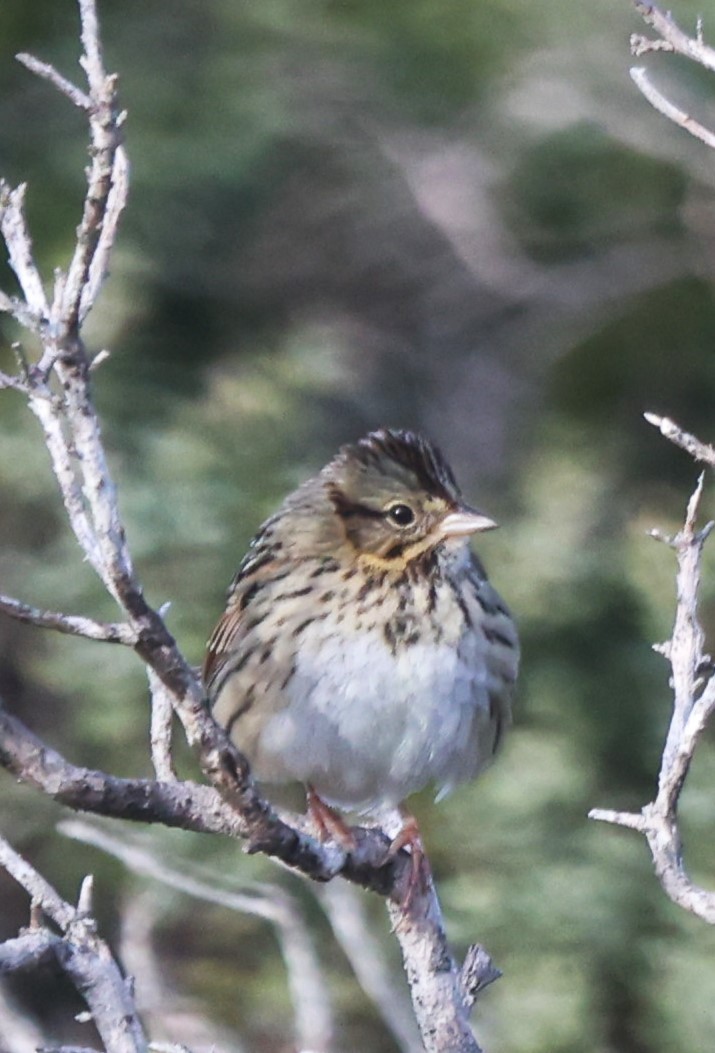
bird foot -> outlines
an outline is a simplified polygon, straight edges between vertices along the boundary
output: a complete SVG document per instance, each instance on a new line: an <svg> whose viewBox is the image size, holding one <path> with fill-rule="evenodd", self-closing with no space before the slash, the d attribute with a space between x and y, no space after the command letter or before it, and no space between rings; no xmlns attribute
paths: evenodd
<svg viewBox="0 0 715 1053"><path fill-rule="evenodd" d="M357 844L353 831L343 818L320 797L311 785L306 787L307 811L318 831L318 836L321 841L335 840L348 852L353 852Z"/></svg>
<svg viewBox="0 0 715 1053"><path fill-rule="evenodd" d="M404 815L404 826L393 839L388 850L388 859L393 858L404 848L409 848L411 860L411 870L404 899L402 903L402 908L406 913L409 909L415 893L418 889L423 892L428 888L432 877L429 862L425 853L421 835L416 818L408 813Z"/></svg>

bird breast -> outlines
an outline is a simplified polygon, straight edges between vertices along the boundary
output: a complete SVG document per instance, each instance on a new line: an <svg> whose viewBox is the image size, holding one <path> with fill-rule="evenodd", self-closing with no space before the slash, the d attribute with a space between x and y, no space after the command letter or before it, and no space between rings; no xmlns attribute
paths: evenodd
<svg viewBox="0 0 715 1053"><path fill-rule="evenodd" d="M253 728L250 711L235 727L236 742L247 751L257 778L270 782L298 781L311 784L327 802L350 811L373 812L397 805L412 793L434 781L443 794L464 779L472 777L491 758L502 722L508 718L509 670L501 668L476 585L458 596L449 583L411 580L393 583L387 593L379 582L380 604L359 579L340 603L330 602L326 616L307 619L305 606L289 609L282 635L299 643L273 706L259 706ZM267 677L274 662L285 669L285 659L278 651L265 661Z"/></svg>

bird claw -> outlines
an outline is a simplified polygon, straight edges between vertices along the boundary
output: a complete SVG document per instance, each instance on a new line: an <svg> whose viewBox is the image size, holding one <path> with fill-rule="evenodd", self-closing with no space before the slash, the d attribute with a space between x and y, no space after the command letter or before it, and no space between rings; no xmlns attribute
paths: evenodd
<svg viewBox="0 0 715 1053"><path fill-rule="evenodd" d="M307 809L308 813L317 829L320 842L334 840L347 852L354 852L357 846L355 835L350 827L337 812L328 805L318 794L311 785L306 788Z"/></svg>
<svg viewBox="0 0 715 1053"><path fill-rule="evenodd" d="M417 821L413 815L407 814L403 827L393 839L388 849L387 858L392 859L404 848L410 848L411 867L404 899L401 905L404 912L408 912L412 903L415 893L418 889L422 893L426 892L432 880L431 870L428 859L425 853L421 835Z"/></svg>

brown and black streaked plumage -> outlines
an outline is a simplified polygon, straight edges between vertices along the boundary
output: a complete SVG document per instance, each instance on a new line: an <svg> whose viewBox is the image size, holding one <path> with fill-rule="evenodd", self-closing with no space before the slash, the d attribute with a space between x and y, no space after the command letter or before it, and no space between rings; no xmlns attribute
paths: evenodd
<svg viewBox="0 0 715 1053"><path fill-rule="evenodd" d="M513 620L467 543L471 534L496 524L465 505L450 468L435 446L412 432L381 429L341 450L321 472L294 491L255 536L230 588L227 607L210 640L204 670L206 688L216 716L250 760L256 777L267 782L299 781L311 787L325 802L348 810L378 814L431 782L444 794L462 780L473 777L490 760L509 721L518 661L518 642Z"/></svg>

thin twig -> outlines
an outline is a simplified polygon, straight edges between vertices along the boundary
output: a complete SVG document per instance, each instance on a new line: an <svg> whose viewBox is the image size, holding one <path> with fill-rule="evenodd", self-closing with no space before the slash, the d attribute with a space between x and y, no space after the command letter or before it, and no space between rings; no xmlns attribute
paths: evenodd
<svg viewBox="0 0 715 1053"><path fill-rule="evenodd" d="M147 667L147 672L151 695L151 717L150 740L152 761L157 779L164 781L176 781L177 775L173 764L171 735L174 711L171 696L166 687L151 667Z"/></svg>
<svg viewBox="0 0 715 1053"><path fill-rule="evenodd" d="M640 0L635 0L635 8L645 22L653 28L659 34L662 41L674 51L688 58L709 70L715 71L715 50L704 44L702 36L702 23L698 23L698 29L695 37L690 37L677 26L669 12L664 12L654 4Z"/></svg>
<svg viewBox="0 0 715 1053"><path fill-rule="evenodd" d="M700 583L700 568L703 546L711 528L711 524L699 532L695 528L704 482L704 474L701 474L688 504L683 527L674 540L678 564L676 584L677 594L676 614L670 645L670 658L674 698L672 719L663 753L660 786L676 763L676 755L680 753L684 730L694 704L698 671L702 667L704 655L704 634L698 620L697 600ZM677 794L668 800L668 805L674 808L677 803Z"/></svg>
<svg viewBox="0 0 715 1053"><path fill-rule="evenodd" d="M46 319L48 315L48 306L42 281L33 256L32 244L24 213L24 199L27 185L22 184L12 190L4 181L0 181L0 231L7 246L10 264L17 277L31 315L38 319Z"/></svg>
<svg viewBox="0 0 715 1053"><path fill-rule="evenodd" d="M96 533L88 515L81 487L75 472L76 458L65 433L65 428L56 403L49 393L33 388L29 402L29 407L39 421L43 431L46 445L68 519L77 540L91 566L101 576L102 570L100 553Z"/></svg>
<svg viewBox="0 0 715 1053"><path fill-rule="evenodd" d="M645 413L644 418L661 432L664 437L686 451L697 461L704 462L715 468L715 447L709 444L704 443L691 434L683 430L679 425L669 418L650 413Z"/></svg>
<svg viewBox="0 0 715 1053"><path fill-rule="evenodd" d="M0 611L18 620L40 627L52 629L65 634L74 635L108 643L117 643L132 647L136 644L136 635L127 623L104 623L82 616L76 616L37 608L0 593Z"/></svg>
<svg viewBox="0 0 715 1053"><path fill-rule="evenodd" d="M75 920L75 910L59 896L53 887L21 856L16 852L4 838L0 835L0 866L8 872L29 894L33 902L39 904L44 912L62 929L66 930Z"/></svg>
<svg viewBox="0 0 715 1053"><path fill-rule="evenodd" d="M41 875L0 836L0 863L28 893L32 899L61 929L62 937L51 940L39 939L37 947L28 948L28 953L46 953L50 947L54 948L56 960L86 1002L105 1047L106 1053L145 1053L147 1044L136 1010L130 986L124 979L106 944L98 937L95 920L87 911L87 884L84 883L79 909L65 902Z"/></svg>
<svg viewBox="0 0 715 1053"><path fill-rule="evenodd" d="M482 945L476 944L468 948L461 970L460 979L464 1003L467 1008L471 1008L484 990L503 976L502 972L494 964L490 956Z"/></svg>
<svg viewBox="0 0 715 1053"><path fill-rule="evenodd" d="M394 932L400 946L414 1011L421 1034L431 1053L482 1053L469 1023L469 1007L465 1001L461 981L461 972L449 951L440 904L431 877L426 875L422 888L415 892L408 913L388 900L388 911ZM438 969L425 965L425 955L436 955L441 964Z"/></svg>
<svg viewBox="0 0 715 1053"><path fill-rule="evenodd" d="M121 861L128 869L200 900L262 918L275 926L288 976L296 1020L296 1041L298 1048L326 1052L331 1046L334 1026L323 973L311 938L295 901L277 886L264 885L237 892L217 886L215 875L209 884L183 868L178 871L137 844L113 835L93 824L79 820L68 820L60 823L57 828L67 836L99 848Z"/></svg>
<svg viewBox="0 0 715 1053"><path fill-rule="evenodd" d="M646 70L641 67L632 67L629 72L632 79L638 88L650 104L660 113L711 148L715 149L715 134L665 97L650 81Z"/></svg>
<svg viewBox="0 0 715 1053"><path fill-rule="evenodd" d="M642 833L645 832L646 824L645 820L642 814L607 809L593 808L588 813L588 818L593 820L622 826Z"/></svg>
<svg viewBox="0 0 715 1053"><path fill-rule="evenodd" d="M33 332L39 331L42 323L42 318L33 312L31 308L23 301L16 297L12 297L1 291L0 292L0 311L11 315L23 327Z"/></svg>
<svg viewBox="0 0 715 1053"><path fill-rule="evenodd" d="M9 389L17 391L25 395L28 395L28 389L25 381L18 377L13 376L0 372L0 389Z"/></svg>
<svg viewBox="0 0 715 1053"><path fill-rule="evenodd" d="M590 818L630 828L644 834L649 844L656 874L664 890L673 902L711 924L715 924L715 892L709 892L696 885L688 875L683 862L678 813L679 799L699 740L715 708L715 680L703 682L703 672L711 668L710 660L704 653L704 635L698 617L698 597L703 546L713 527L711 522L698 531L697 520L705 476L701 474L687 507L683 528L672 538L651 532L675 551L678 563L676 589L677 593L676 611L672 636L666 643L657 645L657 650L666 656L672 668L673 707L658 778L658 791L654 801L643 807L640 814L594 808L589 814ZM669 419L646 413L646 419L669 439L687 450L698 459L711 462L712 449L682 430Z"/></svg>
<svg viewBox="0 0 715 1053"><path fill-rule="evenodd" d="M109 195L112 189L116 154L121 144L121 137L117 95L117 76L105 73L100 42L95 0L79 0L83 52L80 62L87 76L91 106L90 114L91 162L87 172L87 186L82 217L77 233L76 247L67 273L62 304L62 320L70 333L75 333L81 321L81 300L86 290L91 288L90 273L101 235L102 224L107 215ZM91 305L87 292L85 316Z"/></svg>
<svg viewBox="0 0 715 1053"><path fill-rule="evenodd" d="M116 148L114 157L105 213L102 222L94 254L91 261L86 282L82 290L80 301L79 321L83 322L92 308L107 275L110 255L115 242L120 218L128 200L130 170L128 157L122 145ZM93 360L91 368L95 368L99 363L99 355ZM123 122L124 114L117 116L117 127Z"/></svg>
<svg viewBox="0 0 715 1053"><path fill-rule="evenodd" d="M91 111L92 103L90 97L56 70L51 64L46 63L27 53L18 53L15 58L30 71L39 77L48 81L60 92L69 98L75 106L87 112Z"/></svg>

